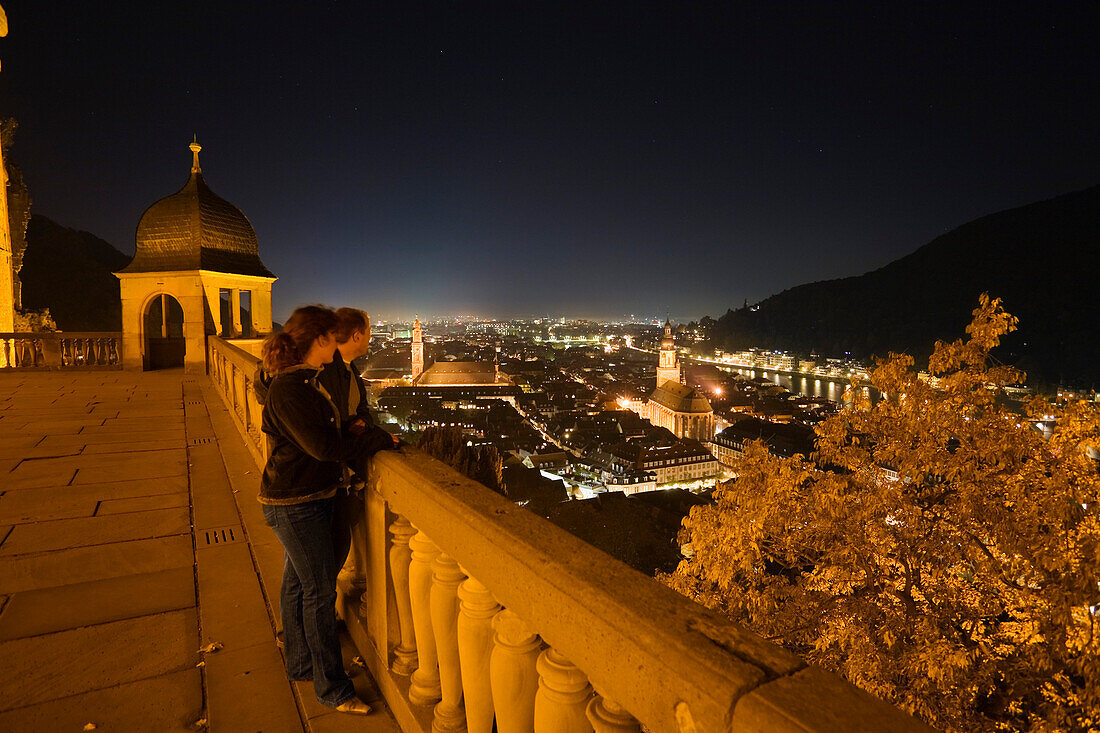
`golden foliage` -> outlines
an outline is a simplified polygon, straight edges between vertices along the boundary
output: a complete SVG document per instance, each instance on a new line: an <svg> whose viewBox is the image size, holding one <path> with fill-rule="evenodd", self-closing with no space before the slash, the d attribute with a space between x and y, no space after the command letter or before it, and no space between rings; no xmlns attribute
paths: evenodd
<svg viewBox="0 0 1100 733"><path fill-rule="evenodd" d="M1100 725L1100 640L1095 633L1100 594L1100 477L1085 448L1100 445L1100 414L1095 403L1056 405L1035 398L1023 416L1013 412L999 399L1000 387L1024 380L1015 368L993 364L989 353L1017 323L996 300L983 295L965 339L936 345L929 371L943 379L938 390L917 379L909 356L893 354L879 363L870 381L883 398L874 404L853 384L850 406L817 426L817 452L812 460L775 458L759 443L746 453L736 480L718 487L713 505L694 508L685 520L681 540L692 544L693 553L665 582L710 607L716 608L867 690L946 730L1091 730ZM1058 423L1048 441L1030 425L1045 415Z"/></svg>

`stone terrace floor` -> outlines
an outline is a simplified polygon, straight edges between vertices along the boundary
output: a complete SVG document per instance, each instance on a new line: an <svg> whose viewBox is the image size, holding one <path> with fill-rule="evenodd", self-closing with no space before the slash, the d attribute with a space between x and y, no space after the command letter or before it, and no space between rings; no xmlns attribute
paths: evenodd
<svg viewBox="0 0 1100 733"><path fill-rule="evenodd" d="M318 705L309 683L288 683L275 640L282 549L263 521L255 496L259 473L227 411L205 376L174 371L154 373L104 372L0 373L0 731L81 731L91 722L97 731L194 730L233 731L394 731L398 729L366 672L350 664L351 648L345 643L346 662L361 696L379 710L368 717L347 716ZM223 647L213 654L198 650L215 641Z"/></svg>

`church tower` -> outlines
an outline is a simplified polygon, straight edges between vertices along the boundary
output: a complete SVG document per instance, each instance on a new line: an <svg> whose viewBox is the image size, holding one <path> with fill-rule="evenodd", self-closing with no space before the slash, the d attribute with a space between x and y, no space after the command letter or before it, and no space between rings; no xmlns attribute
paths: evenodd
<svg viewBox="0 0 1100 733"><path fill-rule="evenodd" d="M424 356L423 349L422 328L417 316L414 321L411 349L412 363L412 372L411 376L412 380L416 380L424 371Z"/></svg>
<svg viewBox="0 0 1100 733"><path fill-rule="evenodd" d="M670 321L666 320L663 337L660 348L656 384L659 387L666 382L681 383L682 379L675 345L672 333Z"/></svg>

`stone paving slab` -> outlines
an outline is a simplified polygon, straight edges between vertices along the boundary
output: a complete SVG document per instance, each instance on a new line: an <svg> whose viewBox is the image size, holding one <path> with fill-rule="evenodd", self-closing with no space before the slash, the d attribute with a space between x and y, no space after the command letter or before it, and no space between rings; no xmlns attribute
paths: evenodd
<svg viewBox="0 0 1100 733"><path fill-rule="evenodd" d="M209 719L211 728L220 731L262 731L266 733L301 733L304 729L289 682L285 677L282 658L277 647L270 640L253 646L228 649L206 656ZM263 705L243 706L239 701L259 698L263 700ZM272 690L278 690L284 694L272 695Z"/></svg>
<svg viewBox="0 0 1100 733"><path fill-rule="evenodd" d="M123 542L6 558L0 566L0 593L10 593L109 578L148 573L179 567L190 566L194 563L191 536L175 536L170 537Z"/></svg>
<svg viewBox="0 0 1100 733"><path fill-rule="evenodd" d="M7 472L3 486L4 491L18 489L35 488L55 486L65 486L71 483L78 470L74 467L63 464L53 464L41 463L50 459L40 459L42 460L21 461Z"/></svg>
<svg viewBox="0 0 1100 733"><path fill-rule="evenodd" d="M194 608L74 629L43 635L0 642L0 657L6 661L0 668L0 688L6 692L0 699L0 711L34 704L195 667L198 660L198 624Z"/></svg>
<svg viewBox="0 0 1100 733"><path fill-rule="evenodd" d="M164 440L147 440L149 441L105 442L85 444L80 452L84 456L90 455L114 453L144 453L163 450Z"/></svg>
<svg viewBox="0 0 1100 733"><path fill-rule="evenodd" d="M162 420L148 425L133 425L121 424L116 420L108 420L102 425L88 426L79 432L81 436L103 435L115 435L126 434L124 439L131 440L140 435L149 436L161 432L173 432L182 438L183 428L182 423L165 424Z"/></svg>
<svg viewBox="0 0 1100 733"><path fill-rule="evenodd" d="M64 419L44 420L40 417L28 420L16 421L2 425L0 429L7 430L18 430L25 433L40 434L73 434L78 433L86 427L93 426L102 426L104 418L89 415L82 419Z"/></svg>
<svg viewBox="0 0 1100 733"><path fill-rule="evenodd" d="M44 458L66 456L74 456L82 453L81 446L75 445L65 447L43 446L39 445L35 446L21 447L13 444L6 439L0 438L0 460ZM36 442L40 443L42 439L40 436Z"/></svg>
<svg viewBox="0 0 1100 733"><path fill-rule="evenodd" d="M166 509L130 513L120 517L98 516L24 524L18 525L0 547L0 556L52 551L87 546L175 535L190 534L191 529L189 512L185 502L182 506Z"/></svg>
<svg viewBox="0 0 1100 733"><path fill-rule="evenodd" d="M245 541L201 550L198 560L198 587L203 609L203 642L222 641L229 649L266 643L273 646L274 637L267 608L262 595L250 551ZM241 593L242 588L249 588L255 592Z"/></svg>
<svg viewBox="0 0 1100 733"><path fill-rule="evenodd" d="M7 448L15 448L32 447L43 441L45 437L38 435L24 435L6 436L3 441L3 445Z"/></svg>
<svg viewBox="0 0 1100 733"><path fill-rule="evenodd" d="M183 415L176 416L152 417L122 417L103 420L102 425L104 429L116 429L132 431L150 429L154 430L169 427L177 427L183 425Z"/></svg>
<svg viewBox="0 0 1100 733"><path fill-rule="evenodd" d="M35 501L33 507L17 507L14 501L5 501L18 496L22 492L16 491L6 491L0 498L0 522L17 523L92 516L95 512L99 502L93 499L74 497L54 504Z"/></svg>
<svg viewBox="0 0 1100 733"><path fill-rule="evenodd" d="M152 573L124 576L96 581L39 589L15 594L0 613L0 641L49 633L80 627L194 607L196 603L193 567L181 567Z"/></svg>
<svg viewBox="0 0 1100 733"><path fill-rule="evenodd" d="M0 713L0 730L24 733L55 733L59 731L82 731L88 723L94 724L97 731L122 731L129 733L195 732L194 722L203 717L202 672L198 669L188 669L160 676L84 693Z"/></svg>
<svg viewBox="0 0 1100 733"><path fill-rule="evenodd" d="M102 443L122 443L126 444L142 441L157 441L163 444L170 444L174 442L182 443L185 439L183 428L171 428L143 431L136 431L104 430L100 427L93 430L86 430L74 435L47 435L41 442L41 446L70 445L84 446Z"/></svg>
<svg viewBox="0 0 1100 733"><path fill-rule="evenodd" d="M138 512L175 507L188 507L189 499L187 492L177 492L170 494L105 500L101 501L97 510L97 516L115 515L127 513Z"/></svg>
<svg viewBox="0 0 1100 733"><path fill-rule="evenodd" d="M34 459L25 459L13 473L28 472L35 470L43 471L61 466L70 466L81 470L105 468L116 468L118 475L113 480L130 480L144 476L133 477L126 475L128 471L135 469L141 470L147 463L160 463L171 464L182 472L174 475L186 475L187 451L185 447L167 447L162 443L157 455L149 456L146 451L130 454L106 456L95 454Z"/></svg>
<svg viewBox="0 0 1100 733"><path fill-rule="evenodd" d="M71 516L92 516L101 501L186 492L188 485L186 476L161 478L153 481L144 480L107 482L74 486L39 487L21 490L7 490L0 497L0 523L15 523L46 520Z"/></svg>

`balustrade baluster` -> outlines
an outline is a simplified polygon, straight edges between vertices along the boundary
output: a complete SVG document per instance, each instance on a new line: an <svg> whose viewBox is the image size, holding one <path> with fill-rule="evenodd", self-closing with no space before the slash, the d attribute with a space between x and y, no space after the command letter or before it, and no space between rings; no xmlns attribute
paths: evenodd
<svg viewBox="0 0 1100 733"><path fill-rule="evenodd" d="M490 675L493 703L498 733L533 733L535 702L539 681L537 662L541 647L540 640L515 613L504 608L491 620L494 631L494 647L491 654Z"/></svg>
<svg viewBox="0 0 1100 733"><path fill-rule="evenodd" d="M243 397L242 401L243 415L243 423L246 433L250 432L251 426L251 406L252 380L247 376L245 376L243 386Z"/></svg>
<svg viewBox="0 0 1100 733"><path fill-rule="evenodd" d="M400 630L400 644L395 648L392 669L396 674L409 675L417 668L417 649L409 587L411 553L409 547L411 539L417 532L403 516L397 514L389 529L393 537L389 558Z"/></svg>
<svg viewBox="0 0 1100 733"><path fill-rule="evenodd" d="M493 645L492 618L502 609L485 586L472 577L468 577L458 588L458 595L461 600L457 626L458 646L467 728L470 733L492 733L494 714L490 677L490 662Z"/></svg>
<svg viewBox="0 0 1100 733"><path fill-rule="evenodd" d="M430 564L439 551L432 541L420 530L410 539L411 559L409 573L409 590L418 660L418 668L411 674L409 698L413 704L422 705L433 704L441 700L441 691L436 642L432 626L430 600L433 572Z"/></svg>
<svg viewBox="0 0 1100 733"><path fill-rule="evenodd" d="M538 658L539 687L535 699L535 733L574 733L594 731L585 713L592 689L584 672L552 648L547 648Z"/></svg>
<svg viewBox="0 0 1100 733"><path fill-rule="evenodd" d="M437 732L466 730L466 720L463 705L463 692L457 632L459 605L457 590L465 576L455 560L441 552L432 562L433 580L430 596L432 624L436 640L442 700L434 710L433 731Z"/></svg>
<svg viewBox="0 0 1100 733"><path fill-rule="evenodd" d="M612 700L596 693L587 704L586 715L596 733L640 733L641 725L630 713Z"/></svg>
<svg viewBox="0 0 1100 733"><path fill-rule="evenodd" d="M237 382L238 370L236 364L231 364L230 391L230 402L234 411L239 415L240 413L238 398Z"/></svg>

